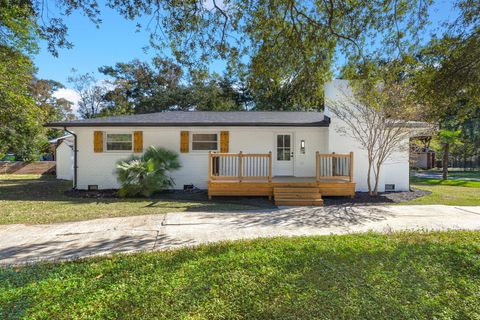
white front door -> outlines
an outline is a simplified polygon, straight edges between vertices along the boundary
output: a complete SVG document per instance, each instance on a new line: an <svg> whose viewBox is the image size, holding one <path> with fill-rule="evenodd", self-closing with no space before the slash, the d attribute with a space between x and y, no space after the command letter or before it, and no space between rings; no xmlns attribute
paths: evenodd
<svg viewBox="0 0 480 320"><path fill-rule="evenodd" d="M294 149L293 144L293 133L277 133L276 136L275 169L274 175L279 176L293 176L293 153Z"/></svg>

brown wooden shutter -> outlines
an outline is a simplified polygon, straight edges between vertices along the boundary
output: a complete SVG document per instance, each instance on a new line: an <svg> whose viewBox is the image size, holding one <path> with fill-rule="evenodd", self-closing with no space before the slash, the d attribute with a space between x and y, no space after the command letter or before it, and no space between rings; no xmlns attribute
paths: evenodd
<svg viewBox="0 0 480 320"><path fill-rule="evenodd" d="M221 131L220 138L220 152L223 153L228 153L229 151L229 131Z"/></svg>
<svg viewBox="0 0 480 320"><path fill-rule="evenodd" d="M141 131L134 131L134 146L133 148L135 153L142 153L143 151L143 132Z"/></svg>
<svg viewBox="0 0 480 320"><path fill-rule="evenodd" d="M103 131L94 131L94 152L97 153L103 152L103 135L104 135Z"/></svg>
<svg viewBox="0 0 480 320"><path fill-rule="evenodd" d="M188 153L189 151L189 131L181 131L180 136L181 137L180 142L180 152L183 153Z"/></svg>

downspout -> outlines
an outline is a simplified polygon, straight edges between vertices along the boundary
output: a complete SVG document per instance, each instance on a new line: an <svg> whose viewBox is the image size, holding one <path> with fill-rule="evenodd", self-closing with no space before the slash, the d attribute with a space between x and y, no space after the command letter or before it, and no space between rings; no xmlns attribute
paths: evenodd
<svg viewBox="0 0 480 320"><path fill-rule="evenodd" d="M74 138L74 170L73 185L73 189L76 190L77 188L77 167L78 169L77 162L77 151L78 153L77 146L77 135L73 132L69 131L65 125L64 127L64 131L71 134Z"/></svg>

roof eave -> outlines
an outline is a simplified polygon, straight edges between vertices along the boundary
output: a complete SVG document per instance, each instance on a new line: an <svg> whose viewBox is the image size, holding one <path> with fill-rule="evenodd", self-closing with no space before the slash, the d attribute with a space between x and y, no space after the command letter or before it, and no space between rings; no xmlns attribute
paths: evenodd
<svg viewBox="0 0 480 320"><path fill-rule="evenodd" d="M64 122L56 123L48 123L43 126L53 128L78 127L210 127L226 127L230 126L237 127L276 127L280 126L285 127L328 127L330 123L330 119L326 117L326 119L322 121L310 123L197 123L150 123L128 122L120 122L116 123L108 122L84 123L62 123Z"/></svg>

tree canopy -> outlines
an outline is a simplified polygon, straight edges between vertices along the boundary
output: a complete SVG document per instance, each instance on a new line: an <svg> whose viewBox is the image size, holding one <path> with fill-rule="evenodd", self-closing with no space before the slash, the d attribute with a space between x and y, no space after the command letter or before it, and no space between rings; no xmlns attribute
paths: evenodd
<svg viewBox="0 0 480 320"><path fill-rule="evenodd" d="M46 41L51 54L57 55L58 48L72 47L64 17L75 11L85 14L95 25L100 25L103 7L109 7L125 18L131 20L150 21L147 25L138 25L139 30L150 33L150 46L156 53L171 52L171 57L159 56L150 63L133 60L99 68L110 82L100 84L88 75L71 79L81 94L80 113L84 117L167 110L251 110L318 110L323 108L323 84L340 71L344 77L366 79L373 84L382 81L410 86L414 103L423 106L422 116L441 125L454 122L457 127L470 118L479 117L479 47L479 3L471 0L455 0L454 5L459 14L457 18L427 32L430 9L435 0L211 0L172 1L168 0L80 0L76 1L54 0L0 0L0 78L2 89L0 101L4 109L0 115L1 131L10 135L2 150L12 149L16 132L25 137L42 133L40 125L46 118L42 95L32 94L35 71L29 57L37 52L39 39ZM207 74L208 65L215 60L225 61L227 67L224 75ZM19 133L26 129L9 118L18 116L25 112L21 119L28 119L30 133ZM68 109L65 103L49 100L48 104L57 104L56 111L61 113ZM21 113L6 116L15 108L21 108Z"/></svg>
<svg viewBox="0 0 480 320"><path fill-rule="evenodd" d="M213 110L222 111L247 109L250 98L247 91L235 87L238 83L226 74L222 76L199 71L191 71L186 75L181 66L171 60L157 57L150 63L135 60L125 63L118 63L113 66L104 66L99 68L100 72L109 78L104 83L104 92L102 96L102 106L95 116L115 115L120 114L155 112L169 110L179 110L183 111L196 110ZM88 100L81 95L80 107Z"/></svg>

